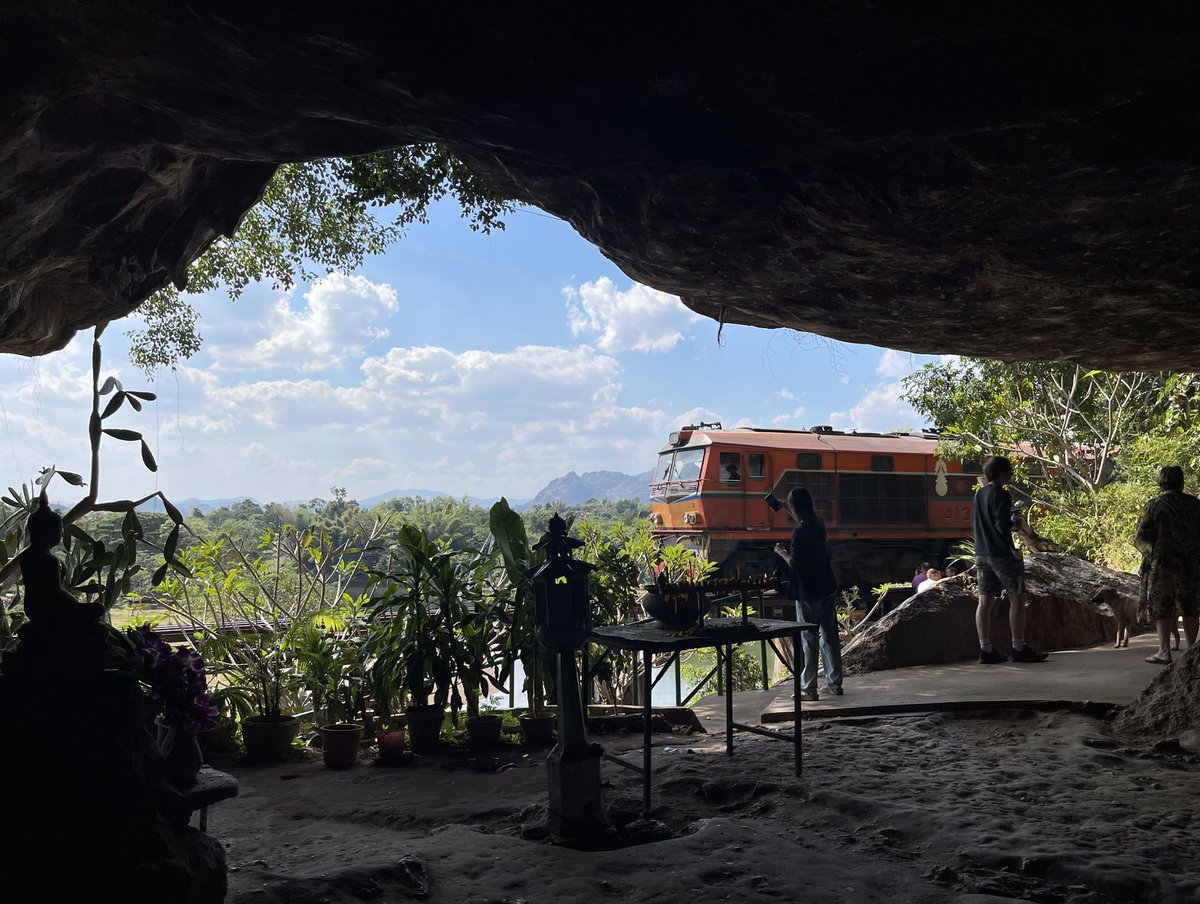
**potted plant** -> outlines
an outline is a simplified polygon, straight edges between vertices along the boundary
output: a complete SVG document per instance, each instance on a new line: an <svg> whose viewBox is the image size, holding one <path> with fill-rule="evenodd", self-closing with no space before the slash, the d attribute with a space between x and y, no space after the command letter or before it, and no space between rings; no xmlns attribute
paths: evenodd
<svg viewBox="0 0 1200 904"><path fill-rule="evenodd" d="M500 745L502 718L496 713L480 713L480 701L487 687L498 685L497 668L499 664L498 649L500 645L497 596L489 592L498 555L475 552L469 567L471 579L464 591L463 603L457 610L459 620L455 632L457 642L456 673L465 698L466 724L470 745L476 749L487 749Z"/></svg>
<svg viewBox="0 0 1200 904"><path fill-rule="evenodd" d="M502 685L514 674L516 664L520 663L525 675L525 685L529 709L518 717L523 742L530 745L547 746L553 737L556 716L543 710L547 688L552 686L551 657L543 654L536 636L532 593L526 575L544 559L544 552L534 549L529 540L523 519L502 499L493 505L489 513L489 524L492 540L504 566L505 576L503 591L498 594L504 606L503 620L507 633L503 648L501 671L497 683Z"/></svg>
<svg viewBox="0 0 1200 904"><path fill-rule="evenodd" d="M416 526L402 525L397 536L398 564L387 572L372 572L374 595L370 616L373 626L370 644L372 654L397 668L408 704L404 709L408 743L414 753L425 754L435 751L447 704L453 705L455 717L462 702L454 683L454 668L457 643L454 630L467 581L454 552L438 545Z"/></svg>
<svg viewBox="0 0 1200 904"><path fill-rule="evenodd" d="M393 712L400 692L398 684L398 668L390 657L380 656L371 650L369 637L363 648L363 669L367 683L370 707L364 714L364 723L366 731L374 736L380 757L387 761L397 760L405 749L405 734L406 720L404 714Z"/></svg>
<svg viewBox="0 0 1200 904"><path fill-rule="evenodd" d="M186 563L187 577L166 576L154 599L197 635L197 644L212 669L226 684L240 688L255 715L242 718L242 736L249 759L263 763L284 759L301 726L292 712L299 708L302 688L298 680L297 655L291 632L309 624L315 614L333 610L345 597L349 585L361 573L363 557L383 528L378 522L362 544L354 537L335 543L327 532L314 529L299 530L287 526L266 531L253 549L244 549L228 537L198 541L181 556Z"/></svg>
<svg viewBox="0 0 1200 904"><path fill-rule="evenodd" d="M708 605L707 596L701 585L718 570L716 564L691 549L675 544L667 544L657 551L656 560L648 564L655 583L645 587L641 602L645 614L668 627L678 628L696 624L702 620Z"/></svg>
<svg viewBox="0 0 1200 904"><path fill-rule="evenodd" d="M288 648L296 658L298 682L310 694L314 717L320 733L323 760L330 768L347 768L355 765L364 725L352 719L360 718L364 709L362 661L359 651L359 642L355 635L358 601L348 598L335 609L315 614L289 631Z"/></svg>
<svg viewBox="0 0 1200 904"><path fill-rule="evenodd" d="M195 651L182 646L174 650L148 626L126 629L124 636L128 642L131 670L145 688L145 696L159 727L159 748L167 767L168 776L179 788L194 785L204 757L197 742L197 732L212 726L216 713L209 700L203 661Z"/></svg>

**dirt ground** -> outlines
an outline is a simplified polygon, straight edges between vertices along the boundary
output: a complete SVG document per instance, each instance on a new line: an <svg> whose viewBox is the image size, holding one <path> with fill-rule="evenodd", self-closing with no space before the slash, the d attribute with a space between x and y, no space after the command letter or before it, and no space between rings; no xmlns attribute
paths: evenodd
<svg viewBox="0 0 1200 904"><path fill-rule="evenodd" d="M649 821L639 821L640 777L607 762L604 766L606 804L626 838L647 841L598 853L552 844L541 829L546 798L544 751L506 748L503 755L480 761L461 755L417 760L395 767L372 766L369 754L351 771L328 771L315 756L274 768L227 765L242 781L241 797L213 808L208 829L227 846L231 902L491 902L679 901L684 900L867 902L1060 902L1088 904L1200 901L1200 755L1169 741L1150 747L1117 734L1101 720L1072 713L1013 713L930 715L805 723L804 778L793 775L790 744L739 734L736 756L726 757L723 736L681 737L656 733L653 809ZM602 738L609 751L640 757L639 736Z"/></svg>

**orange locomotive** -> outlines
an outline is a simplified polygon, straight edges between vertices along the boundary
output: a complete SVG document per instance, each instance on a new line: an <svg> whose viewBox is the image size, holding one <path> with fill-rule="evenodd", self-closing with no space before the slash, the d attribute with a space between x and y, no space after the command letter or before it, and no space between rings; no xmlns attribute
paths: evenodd
<svg viewBox="0 0 1200 904"><path fill-rule="evenodd" d="M775 543L788 540L794 523L785 508L774 512L763 498L770 492L782 502L794 486L807 487L827 528L831 559L841 587L859 586L863 591L886 581L907 581L922 560L941 565L953 545L971 536L971 502L980 471L979 463L943 459L936 454L937 436L930 434L845 433L826 426L794 431L747 428L722 429L721 425L700 423L674 432L659 456L650 487L652 534L663 543L679 543L702 552L726 573L778 572L783 564L771 551Z"/></svg>

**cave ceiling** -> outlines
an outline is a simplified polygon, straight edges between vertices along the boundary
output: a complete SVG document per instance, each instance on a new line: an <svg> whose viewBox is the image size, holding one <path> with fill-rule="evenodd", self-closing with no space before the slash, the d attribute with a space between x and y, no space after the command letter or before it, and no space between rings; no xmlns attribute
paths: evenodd
<svg viewBox="0 0 1200 904"><path fill-rule="evenodd" d="M1067 360L1114 369L1200 369L1200 172L1200 11L1188 3L824 2L754 5L276 3L0 2L0 351L34 355L63 346L76 330L127 313L157 287L183 278L187 263L218 235L230 233L280 162L356 154L416 142L444 142L503 194L562 217L635 280L681 296L689 307L721 322L781 327L917 352Z"/></svg>

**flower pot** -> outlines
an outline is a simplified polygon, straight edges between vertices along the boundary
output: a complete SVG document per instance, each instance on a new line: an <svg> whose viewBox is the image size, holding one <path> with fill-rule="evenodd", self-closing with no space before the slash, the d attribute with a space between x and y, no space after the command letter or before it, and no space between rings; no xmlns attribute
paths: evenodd
<svg viewBox="0 0 1200 904"><path fill-rule="evenodd" d="M466 724L471 747L478 750L490 749L499 746L501 738L502 716L488 714L466 718Z"/></svg>
<svg viewBox="0 0 1200 904"><path fill-rule="evenodd" d="M279 717L257 716L242 720L242 736L248 760L258 763L266 763L281 762L286 758L300 727L299 721L295 716L285 715Z"/></svg>
<svg viewBox="0 0 1200 904"><path fill-rule="evenodd" d="M402 726L378 732L376 736L379 758L386 762L395 762L401 759L405 746L405 730Z"/></svg>
<svg viewBox="0 0 1200 904"><path fill-rule="evenodd" d="M444 707L437 705L406 706L405 711L408 743L413 753L425 755L436 751L441 727L444 717Z"/></svg>
<svg viewBox="0 0 1200 904"><path fill-rule="evenodd" d="M332 768L350 768L356 764L363 729L362 725L355 723L336 723L322 726L320 730L322 741L322 757L326 766Z"/></svg>
<svg viewBox="0 0 1200 904"><path fill-rule="evenodd" d="M183 788L190 787L196 783L198 773L203 764L203 755L198 744L195 730L170 727L160 724L159 750L165 762L169 779L176 787Z"/></svg>
<svg viewBox="0 0 1200 904"><path fill-rule="evenodd" d="M523 743L532 746L548 746L553 742L555 724L557 719L556 715L547 713L522 713L518 718Z"/></svg>
<svg viewBox="0 0 1200 904"><path fill-rule="evenodd" d="M703 614L707 611L707 596L700 592L686 592L661 594L657 587L645 589L640 599L640 603L647 616L654 619L663 627L675 629L685 628L699 623Z"/></svg>
<svg viewBox="0 0 1200 904"><path fill-rule="evenodd" d="M236 726L232 721L219 720L210 728L197 731L196 736L201 750L206 757L214 752L227 751L235 748L234 737Z"/></svg>

